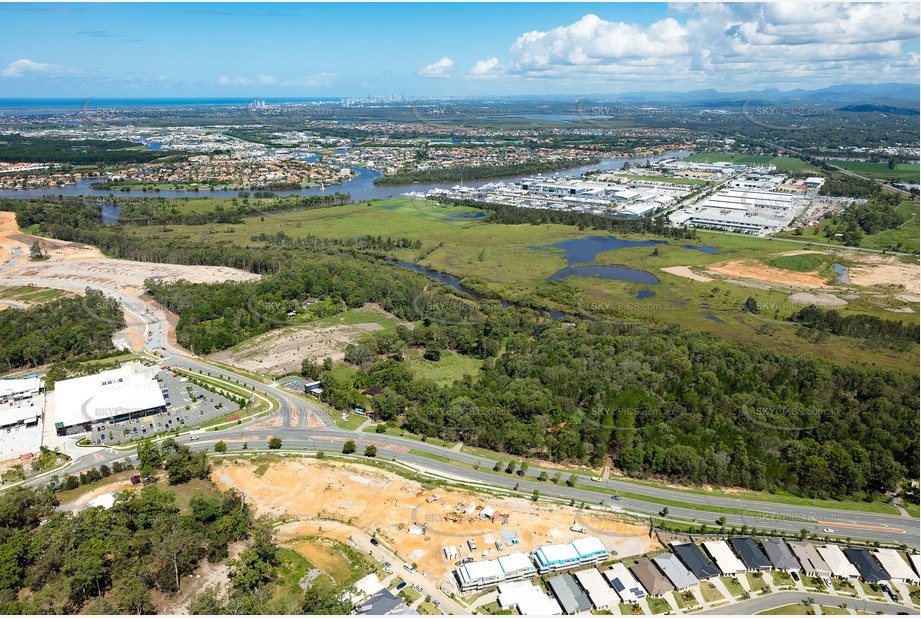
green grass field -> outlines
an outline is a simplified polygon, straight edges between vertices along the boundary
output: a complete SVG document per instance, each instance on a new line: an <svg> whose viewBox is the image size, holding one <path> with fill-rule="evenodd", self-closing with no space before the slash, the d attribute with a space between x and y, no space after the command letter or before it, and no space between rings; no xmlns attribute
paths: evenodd
<svg viewBox="0 0 921 618"><path fill-rule="evenodd" d="M709 332L726 338L762 344L797 354L814 354L847 364L893 366L913 371L918 369L917 355L865 349L860 341L831 336L823 343L806 342L796 334L798 327L762 321L741 310L745 299L753 295L760 305L779 308L764 317L783 320L795 311L785 292L755 289L725 282L701 282L663 272L662 268L673 266L701 267L734 260L771 260L796 248L809 249L809 245L793 245L766 238L699 232L697 241L673 241L657 247L633 247L598 253L594 264L630 266L656 275L661 283L652 285L587 277L572 277L546 284L546 278L567 266L563 252L538 248L564 241L603 233L561 225L499 225L456 217L480 211L461 207L441 207L431 202L399 198L390 200L289 213L263 218L248 218L244 224L213 231L209 226L173 226L161 235L168 237L185 236L210 242L230 241L242 245L252 245L252 234L284 232L291 237L317 236L342 239L369 235L420 240L422 249L404 248L393 252L392 257L410 261L421 259L422 265L462 278L475 278L480 285L507 299L547 309L573 310L586 309L597 316L613 319L651 320L660 325L679 324L688 329ZM876 302L859 298L841 309L841 313L869 313L883 318L918 322L918 313L894 314ZM682 248L683 243L717 247L720 251L714 254ZM433 375L438 379L449 379L456 368L442 366ZM642 290L655 291L655 297L639 300L636 295ZM150 234L149 228L127 228L125 233ZM649 240L641 235L615 235L626 240Z"/></svg>
<svg viewBox="0 0 921 618"><path fill-rule="evenodd" d="M915 164L897 164L895 169L890 169L887 163L835 160L830 160L829 163L842 168L873 179L889 180L894 179L898 181L917 184L921 173L921 165Z"/></svg>
<svg viewBox="0 0 921 618"><path fill-rule="evenodd" d="M778 171L790 171L808 173L819 171L803 159L788 157L779 157L763 155L747 155L723 153L695 153L685 159L691 161L708 163L719 162L729 162L746 165L774 165Z"/></svg>
<svg viewBox="0 0 921 618"><path fill-rule="evenodd" d="M462 379L464 375L477 376L483 363L482 359L478 359L458 354L452 351L442 352L440 360L436 361L429 361L423 358L421 353L417 350L409 350L404 355L411 369L418 375L432 380L441 386L449 385L455 381Z"/></svg>
<svg viewBox="0 0 921 618"><path fill-rule="evenodd" d="M68 296L73 296L72 293L61 290L30 286L14 286L16 287L0 288L0 300L5 300L13 302L20 301L23 303L36 304L46 302Z"/></svg>

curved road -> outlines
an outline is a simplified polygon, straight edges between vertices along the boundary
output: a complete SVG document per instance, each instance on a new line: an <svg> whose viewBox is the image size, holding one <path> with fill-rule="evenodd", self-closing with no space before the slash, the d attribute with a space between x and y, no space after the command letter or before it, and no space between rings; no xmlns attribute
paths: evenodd
<svg viewBox="0 0 921 618"><path fill-rule="evenodd" d="M349 439L378 446L379 458L389 458L446 477L511 490L517 486L520 492L529 495L536 489L543 495L592 504L600 503L641 515L656 515L662 508L661 500L677 502L669 505L669 518L691 522L712 524L724 515L727 527L747 526L796 533L803 529L824 536L825 527L835 531L829 536L903 544L916 548L921 547L918 520L901 516L770 503L723 496L714 496L616 480L597 482L580 475L577 489L536 480L542 470L551 475L558 470L531 465L524 477L492 473L492 460L405 438L337 429L323 409L293 392L251 379L191 357L168 343L166 331L169 327L163 310L150 303L140 303L112 289L102 289L105 294L117 299L126 310L139 316L146 324L145 349L160 356L164 363L234 380L247 387L269 395L280 403L281 426L272 428L250 429L250 423L219 432L199 432L200 441L191 442L189 435L180 439L198 449L208 448L218 439L240 435L251 436L254 447L259 447L271 436L282 438L285 449L341 451L342 443ZM125 457L125 453L108 449L88 449L87 454L73 461L69 470L80 470ZM288 415L295 410L301 418L312 415L323 423L323 429L288 428ZM74 282L41 279L33 284L82 290L86 285ZM617 502L610 498L615 491L650 498L624 497ZM484 465L479 471L471 467L479 462ZM4 283L20 283L13 279Z"/></svg>

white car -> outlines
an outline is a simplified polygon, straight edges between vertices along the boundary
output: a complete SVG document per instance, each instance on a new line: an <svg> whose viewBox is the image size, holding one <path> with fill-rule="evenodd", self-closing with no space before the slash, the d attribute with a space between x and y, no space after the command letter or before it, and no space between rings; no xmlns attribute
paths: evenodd
<svg viewBox="0 0 921 618"><path fill-rule="evenodd" d="M834 533L834 530L830 528L824 528L823 531L825 533Z"/></svg>

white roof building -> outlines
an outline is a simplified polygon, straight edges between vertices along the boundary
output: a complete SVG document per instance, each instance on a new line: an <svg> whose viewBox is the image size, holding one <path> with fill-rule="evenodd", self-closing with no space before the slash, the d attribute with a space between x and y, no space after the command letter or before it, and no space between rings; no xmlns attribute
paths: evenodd
<svg viewBox="0 0 921 618"><path fill-rule="evenodd" d="M822 558L828 566L834 576L842 578L859 578L860 574L856 568L846 557L840 547L832 544L816 548Z"/></svg>
<svg viewBox="0 0 921 618"><path fill-rule="evenodd" d="M881 565L889 575L892 581L901 581L911 583L916 583L920 580L909 565L896 549L879 549L871 552Z"/></svg>
<svg viewBox="0 0 921 618"><path fill-rule="evenodd" d="M499 586L498 604L503 608L516 607L521 615L562 615L562 609L557 601L527 581L504 583Z"/></svg>
<svg viewBox="0 0 921 618"><path fill-rule="evenodd" d="M909 558L914 569L917 575L921 576L921 554L911 554Z"/></svg>
<svg viewBox="0 0 921 618"><path fill-rule="evenodd" d="M629 570L623 563L619 562L612 565L608 570L604 572L604 576L609 582L623 602L628 603L633 603L646 596L646 591Z"/></svg>
<svg viewBox="0 0 921 618"><path fill-rule="evenodd" d="M724 541L706 541L701 544L714 561L723 575L731 575L744 574L747 570L745 566L739 558L733 553L728 544Z"/></svg>
<svg viewBox="0 0 921 618"><path fill-rule="evenodd" d="M542 573L563 570L594 563L603 560L608 557L608 552L601 540L596 537L583 537L569 543L563 544L546 545L539 548L533 553L538 569Z"/></svg>
<svg viewBox="0 0 921 618"><path fill-rule="evenodd" d="M0 404L5 404L11 401L20 401L32 398L40 394L42 383L41 378L37 376L32 377L0 380Z"/></svg>
<svg viewBox="0 0 921 618"><path fill-rule="evenodd" d="M518 552L498 557L497 560L504 573L506 579L536 576L536 569L528 554L521 552Z"/></svg>
<svg viewBox="0 0 921 618"><path fill-rule="evenodd" d="M154 412L165 407L165 401L159 385L154 378L156 368L149 368L137 362L123 364L120 368L93 375L59 381L56 385L54 421L59 435L84 431L93 424L114 420L126 420L148 412Z"/></svg>
<svg viewBox="0 0 921 618"><path fill-rule="evenodd" d="M573 574L581 586L586 592L588 596L595 608L600 610L611 609L620 603L620 597L602 575L595 567L590 569L576 572Z"/></svg>

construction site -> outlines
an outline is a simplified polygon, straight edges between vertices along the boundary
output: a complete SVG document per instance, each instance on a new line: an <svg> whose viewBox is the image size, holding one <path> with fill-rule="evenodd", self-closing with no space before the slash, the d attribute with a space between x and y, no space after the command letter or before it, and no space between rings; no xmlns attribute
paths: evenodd
<svg viewBox="0 0 921 618"><path fill-rule="evenodd" d="M443 487L429 488L388 471L367 465L302 458L256 462L245 460L226 461L215 469L211 478L221 489L238 488L250 499L257 515L266 515L284 522L278 528L280 539L310 536L326 537L344 542L368 536L385 545L433 582L453 587L452 571L460 564L539 550L546 545L565 543L589 536L597 537L612 557L636 556L661 548L657 540L648 536L648 525L634 523L611 509L593 511L524 498L483 495L473 491Z"/></svg>

